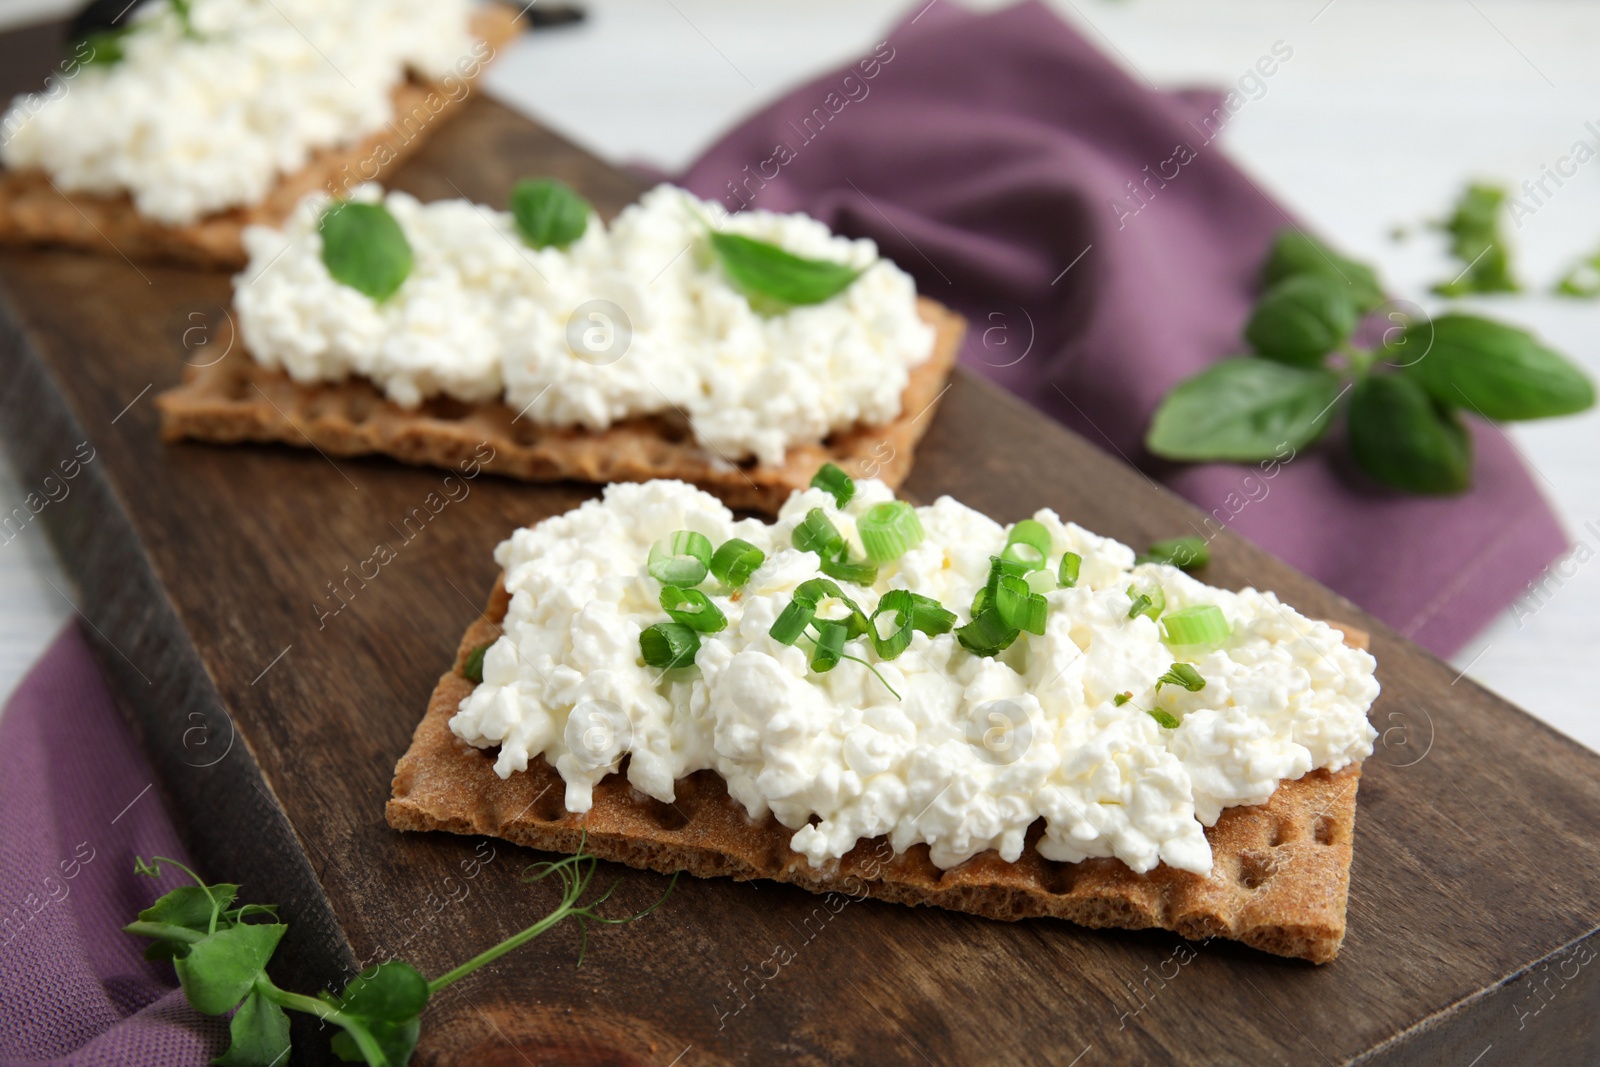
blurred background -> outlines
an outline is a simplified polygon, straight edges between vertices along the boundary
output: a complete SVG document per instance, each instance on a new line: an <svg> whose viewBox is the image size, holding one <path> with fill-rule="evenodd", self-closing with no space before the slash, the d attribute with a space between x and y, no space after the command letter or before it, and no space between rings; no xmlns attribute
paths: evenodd
<svg viewBox="0 0 1600 1067"><path fill-rule="evenodd" d="M1376 263L1395 294L1434 309L1428 286L1456 274L1442 235L1427 224L1445 217L1468 180L1487 180L1517 191L1582 140L1600 147L1600 71L1592 52L1600 33L1600 5L1573 0L1412 0L1060 0L1050 5L1137 79L1157 87L1231 86L1277 41L1291 45L1294 56L1230 122L1219 143L1265 192L1347 253ZM672 0L603 0L585 3L582 22L525 35L489 73L489 91L614 163L644 163L671 173L692 160L729 126L794 85L871 50L889 25L930 5L926 0L810 0L804 4ZM1600 697L1590 679L1600 629L1600 410L1582 416L1508 426L1509 436L1563 521L1575 550L1455 659L1456 668L1593 748L1600 749ZM1509 233L1525 293L1465 300L1495 317L1534 330L1600 378L1600 304L1551 297L1549 289L1574 261L1600 248L1600 172L1585 166ZM73 609L43 529L32 525L0 554L0 694L7 694ZM64 15L78 5L57 0L0 0L0 29ZM0 457L0 511L10 511L25 495L6 461Z"/></svg>

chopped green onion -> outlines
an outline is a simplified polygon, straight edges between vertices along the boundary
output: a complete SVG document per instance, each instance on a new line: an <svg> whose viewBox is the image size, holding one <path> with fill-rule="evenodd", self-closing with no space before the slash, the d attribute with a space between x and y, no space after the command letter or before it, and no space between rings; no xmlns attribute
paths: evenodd
<svg viewBox="0 0 1600 1067"><path fill-rule="evenodd" d="M1007 648L1014 642L1020 631L1007 626L995 609L989 608L974 617L971 622L955 630L958 642L976 656L993 656Z"/></svg>
<svg viewBox="0 0 1600 1067"><path fill-rule="evenodd" d="M810 487L823 489L832 495L838 508L842 510L854 496L855 488L854 481L839 467L832 463L825 463L818 470L810 482Z"/></svg>
<svg viewBox="0 0 1600 1067"><path fill-rule="evenodd" d="M1198 536L1187 536L1155 542L1151 545L1149 551L1136 557L1136 564L1151 563L1169 564L1185 570L1192 570L1205 566L1209 561L1209 545L1206 539Z"/></svg>
<svg viewBox="0 0 1600 1067"><path fill-rule="evenodd" d="M1113 704L1119 707L1125 705L1132 699L1132 695L1131 690L1116 694L1113 698Z"/></svg>
<svg viewBox="0 0 1600 1067"><path fill-rule="evenodd" d="M1173 663L1167 672L1158 679L1155 685L1157 693L1164 683L1177 685L1191 692L1197 692L1205 688L1207 682L1192 665L1183 663Z"/></svg>
<svg viewBox="0 0 1600 1067"><path fill-rule="evenodd" d="M765 560L765 554L761 550L745 540L733 537L718 548L709 563L710 572L720 581L731 588L739 588L745 585L753 574Z"/></svg>
<svg viewBox="0 0 1600 1067"><path fill-rule="evenodd" d="M785 645L794 645L814 619L817 604L814 600L797 595L782 611L769 630L769 636Z"/></svg>
<svg viewBox="0 0 1600 1067"><path fill-rule="evenodd" d="M914 612L912 626L916 630L930 636L936 636L950 631L957 620L956 614L944 608L938 601L920 594L910 593Z"/></svg>
<svg viewBox="0 0 1600 1067"><path fill-rule="evenodd" d="M975 618L987 608L990 598L990 589L987 585L979 588L974 595L970 610L971 615Z"/></svg>
<svg viewBox="0 0 1600 1067"><path fill-rule="evenodd" d="M1232 634L1231 626L1220 609L1214 605L1199 605L1170 612L1162 618L1167 643L1174 645L1216 645L1227 639Z"/></svg>
<svg viewBox="0 0 1600 1067"><path fill-rule="evenodd" d="M839 553L844 546L844 539L836 527L821 508L813 508L793 532L791 539L793 545L797 550L814 552L825 560Z"/></svg>
<svg viewBox="0 0 1600 1067"><path fill-rule="evenodd" d="M845 624L841 622L821 622L818 626L818 633L810 660L811 669L821 673L832 670L838 663L843 653L843 647L848 635Z"/></svg>
<svg viewBox="0 0 1600 1067"><path fill-rule="evenodd" d="M1037 594L1046 595L1058 588L1058 583L1055 575L1047 568L1029 572L1025 577L1026 583L1031 591Z"/></svg>
<svg viewBox="0 0 1600 1067"><path fill-rule="evenodd" d="M910 645L915 626L917 610L912 594L906 590L892 590L881 598L869 621L869 636L879 657L885 660L893 660L903 653ZM878 619L885 615L894 615L895 627L888 635L884 635L878 625Z"/></svg>
<svg viewBox="0 0 1600 1067"><path fill-rule="evenodd" d="M1022 564L1027 572L1045 567L1052 543L1050 533L1043 524L1035 520L1026 519L1018 522L1013 526L1001 555L1006 560Z"/></svg>
<svg viewBox="0 0 1600 1067"><path fill-rule="evenodd" d="M1043 636L1048 610L1047 602L1044 597L1031 591L1024 579L1011 575L1007 575L1001 578L994 595L995 609L1006 626L1015 630L1022 630Z"/></svg>
<svg viewBox="0 0 1600 1067"><path fill-rule="evenodd" d="M474 648L467 658L462 669L464 677L475 683L482 683L484 658L487 651L491 646L489 642Z"/></svg>
<svg viewBox="0 0 1600 1067"><path fill-rule="evenodd" d="M848 626L848 636L853 638L868 633L868 619L860 607L850 598L844 594L837 584L825 578L814 578L800 584L795 591L795 596L812 602L813 606L820 606L825 600L832 598L841 601L847 609L848 615L846 619L838 620L820 620L845 622Z"/></svg>
<svg viewBox="0 0 1600 1067"><path fill-rule="evenodd" d="M709 539L703 535L692 531L680 530L652 545L647 560L648 573L664 584L691 587L702 582L708 572L712 551Z"/></svg>
<svg viewBox="0 0 1600 1067"><path fill-rule="evenodd" d="M675 622L685 625L696 631L706 633L719 632L727 626L727 620L724 614L704 593L697 589L665 585L660 595L660 605Z"/></svg>
<svg viewBox="0 0 1600 1067"><path fill-rule="evenodd" d="M661 622L642 630L640 637L640 647L642 656L647 666L664 669L692 665L700 646L699 634L688 626L677 622Z"/></svg>
<svg viewBox="0 0 1600 1067"><path fill-rule="evenodd" d="M1148 714L1162 727L1168 729L1177 729L1181 724L1177 718L1159 706L1149 710Z"/></svg>
<svg viewBox="0 0 1600 1067"><path fill-rule="evenodd" d="M1157 585L1150 594L1140 592L1131 584L1126 591L1132 601L1127 617L1131 619L1144 615L1156 621L1165 607L1164 591Z"/></svg>
<svg viewBox="0 0 1600 1067"><path fill-rule="evenodd" d="M877 579L878 567L869 561L851 561L842 553L833 557L823 557L820 567L821 571L830 577L862 586L871 586Z"/></svg>
<svg viewBox="0 0 1600 1067"><path fill-rule="evenodd" d="M876 504L858 521L857 529L868 558L877 562L885 562L896 559L924 540L925 532L913 506L901 500Z"/></svg>
<svg viewBox="0 0 1600 1067"><path fill-rule="evenodd" d="M1080 555L1069 551L1064 554L1059 566L1058 576L1059 584L1064 588L1070 588L1075 587L1079 578L1082 559Z"/></svg>

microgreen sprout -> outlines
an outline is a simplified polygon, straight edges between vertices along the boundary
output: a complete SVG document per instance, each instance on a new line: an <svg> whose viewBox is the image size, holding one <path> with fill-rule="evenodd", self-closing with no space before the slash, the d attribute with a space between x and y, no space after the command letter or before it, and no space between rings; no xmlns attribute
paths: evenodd
<svg viewBox="0 0 1600 1067"><path fill-rule="evenodd" d="M596 872L599 860L584 853L581 841L578 852L561 860L534 864L524 871L524 882L537 882L555 874L562 883L562 900L554 910L523 930L430 982L409 964L393 959L363 971L337 995L324 991L313 997L282 990L267 975L265 969L288 926L278 920L276 905L234 904L240 886L232 883L206 884L193 870L169 858L136 859L135 873L160 878L164 867L176 868L195 882L167 892L123 929L152 941L145 958L172 961L189 1004L203 1014L220 1015L232 1011L230 1048L214 1062L222 1067L269 1067L286 1062L291 1050L288 1010L308 1013L339 1028L330 1045L338 1058L375 1067L402 1067L409 1062L420 1035L420 1017L433 995L571 917L583 928L579 965L588 943L586 920L619 925L643 918L662 904L676 884L676 875L661 898L641 912L621 917L602 916L597 910L616 890L617 882L590 903L582 903Z"/></svg>

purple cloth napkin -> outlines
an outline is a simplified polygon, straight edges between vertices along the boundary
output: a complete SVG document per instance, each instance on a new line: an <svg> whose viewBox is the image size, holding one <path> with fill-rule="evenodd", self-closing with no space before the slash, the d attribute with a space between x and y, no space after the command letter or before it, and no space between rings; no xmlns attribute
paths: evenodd
<svg viewBox="0 0 1600 1067"><path fill-rule="evenodd" d="M915 276L921 292L964 312L971 325L963 361L1212 514L1200 535L1228 526L1351 599L1437 654L1452 654L1509 602L1567 545L1563 533L1503 435L1488 424L1476 424L1477 484L1472 493L1447 499L1409 497L1377 486L1347 466L1338 447L1315 447L1272 467L1166 464L1144 451L1141 441L1151 413L1171 385L1240 348L1240 332L1255 293L1258 267L1276 231L1294 222L1221 151L1216 139L1233 115L1217 100L1159 93L1139 85L1039 2L982 15L936 0L890 31L885 42L859 61L801 86L730 132L679 179L688 188L727 207L808 212L847 234L872 237L888 257ZM1280 42L1265 54L1257 84L1294 67L1293 48ZM1236 111L1256 105L1243 92L1228 99Z"/></svg>
<svg viewBox="0 0 1600 1067"><path fill-rule="evenodd" d="M203 1065L226 1047L226 1021L201 1016L187 1006L169 964L143 961L143 942L120 929L172 883L133 874L135 856L163 855L188 863L151 772L101 676L79 628L68 625L23 682L0 717L0 1025L0 1065Z"/></svg>

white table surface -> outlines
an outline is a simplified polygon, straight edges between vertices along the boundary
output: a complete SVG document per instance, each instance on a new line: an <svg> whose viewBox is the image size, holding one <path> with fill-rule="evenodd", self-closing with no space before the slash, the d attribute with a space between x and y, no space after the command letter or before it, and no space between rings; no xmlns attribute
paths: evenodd
<svg viewBox="0 0 1600 1067"><path fill-rule="evenodd" d="M1600 127L1599 5L1572 1L1417 0L1215 0L1057 0L1055 6L1140 78L1160 87L1231 82L1280 40L1295 53L1228 127L1222 143L1264 188L1351 253L1378 262L1395 292L1431 307L1427 285L1453 273L1437 235L1419 229L1419 222L1444 214L1466 178L1479 176L1516 187L1567 152L1591 119ZM759 4L701 0L600 0L582 26L523 38L491 72L491 90L612 161L644 160L669 169L688 162L725 128L792 84L865 52L907 5L891 0L833 0ZM1578 740L1600 750L1600 699L1588 673L1600 646L1600 412L1517 427L1510 434L1582 550L1546 583L1547 594L1521 601L1456 658L1458 668ZM37 525L0 549L0 689L6 694L70 613L71 590ZM1532 288L1545 290L1571 259L1600 245L1600 161L1585 167L1515 232L1520 273ZM1533 295L1480 301L1497 316L1534 329L1600 376L1600 306ZM58 0L0 0L0 27L71 9ZM10 511L28 490L0 460L0 509ZM1414 234L1400 244L1388 235L1397 224Z"/></svg>

